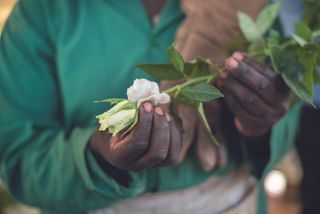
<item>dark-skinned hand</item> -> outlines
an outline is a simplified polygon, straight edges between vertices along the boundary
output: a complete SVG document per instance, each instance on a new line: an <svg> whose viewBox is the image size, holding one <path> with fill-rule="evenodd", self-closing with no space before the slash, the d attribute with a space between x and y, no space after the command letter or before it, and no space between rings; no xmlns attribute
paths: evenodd
<svg viewBox="0 0 320 214"><path fill-rule="evenodd" d="M290 98L290 91L289 89L282 80L280 76L273 71L267 66L239 52L236 52L226 60L226 65L227 71L223 73L216 78L215 85L224 93L225 101L235 117L234 122L239 132L245 136L252 138L257 138L263 136L268 133L271 127L287 112Z"/></svg>
<svg viewBox="0 0 320 214"><path fill-rule="evenodd" d="M95 132L92 137L89 145L94 154L99 156L118 169L125 170L144 170L152 167L176 164L179 160L179 155L181 147L180 133L173 120L161 107L154 107L151 103L147 102L140 106L139 111L139 121L128 135L118 134L114 137L107 131L102 132L98 131Z"/></svg>

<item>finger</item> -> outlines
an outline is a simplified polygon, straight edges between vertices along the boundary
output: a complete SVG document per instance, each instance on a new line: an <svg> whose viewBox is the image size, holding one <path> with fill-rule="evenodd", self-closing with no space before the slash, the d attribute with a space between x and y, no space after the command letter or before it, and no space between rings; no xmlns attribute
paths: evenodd
<svg viewBox="0 0 320 214"><path fill-rule="evenodd" d="M207 132L201 123L198 123L198 128L196 142L196 154L200 163L201 166L204 171L209 171L216 167L218 162L218 148L210 138Z"/></svg>
<svg viewBox="0 0 320 214"><path fill-rule="evenodd" d="M271 127L271 125L269 126L255 126L256 129L252 128L248 129L247 127L252 127L252 125L251 123L250 125L248 120L242 120L238 117L235 117L234 120L235 125L240 132L241 133L246 136L249 137L259 137L267 133Z"/></svg>
<svg viewBox="0 0 320 214"><path fill-rule="evenodd" d="M182 145L181 142L181 136L179 131L175 123L171 118L169 122L170 130L170 141L169 150L166 159L158 164L158 166L163 166L176 164L180 162L179 156Z"/></svg>
<svg viewBox="0 0 320 214"><path fill-rule="evenodd" d="M280 94L288 94L290 91L289 87L288 87L279 74L278 74L269 67L262 63L250 57L244 55L243 58L243 62L250 66L251 66L258 71L263 75L273 82L276 88Z"/></svg>
<svg viewBox="0 0 320 214"><path fill-rule="evenodd" d="M243 55L243 57L242 61L248 65L252 67L256 70L261 74L270 79L271 80L273 80L277 75L277 73L273 71L270 67L252 58L245 55ZM238 59L240 59L236 53L232 56L234 56Z"/></svg>
<svg viewBox="0 0 320 214"><path fill-rule="evenodd" d="M236 101L239 101L241 107L242 107L248 112L249 112L251 117L255 117L259 119L259 120L263 119L265 121L269 123L274 123L277 118L279 117L274 110L259 97L232 76L229 76L224 82L222 86L221 87L222 92L225 93L227 92L229 96L225 96L225 100L227 101L231 98L233 103L235 101L235 97L236 97ZM242 108L238 113L239 109L232 107L238 111L234 112L232 112L236 115L239 113L243 113Z"/></svg>
<svg viewBox="0 0 320 214"><path fill-rule="evenodd" d="M262 119L255 117L249 112L248 112L246 108L242 106L241 102L239 102L235 96L228 91L225 91L225 97L228 97L228 99L225 99L226 102L233 113L242 121L246 121L245 124L246 131L248 130L252 131L254 133L247 133L245 134L250 135L255 133L254 132L261 132L259 131L266 128L264 127L269 127L268 123L267 123Z"/></svg>
<svg viewBox="0 0 320 214"><path fill-rule="evenodd" d="M116 137L111 139L109 150L110 160L116 161L118 165L125 167L124 165L130 164L138 159L145 153L148 148L151 135L151 131L153 120L153 106L149 103L145 103L139 107L139 116L138 122L129 135L127 135L124 139L120 140Z"/></svg>
<svg viewBox="0 0 320 214"><path fill-rule="evenodd" d="M236 101L236 98L232 98L234 99L230 99L226 100L227 103L232 112L233 112L240 122L241 120L241 127L237 126L238 130L243 134L247 136L252 136L257 134L258 135L267 128L271 127L271 125L262 119L255 117L243 107L239 101ZM233 96L232 94L228 94L228 92L227 91L228 96Z"/></svg>
<svg viewBox="0 0 320 214"><path fill-rule="evenodd" d="M281 99L278 96L279 93L271 81L256 70L250 66L249 67L246 63L239 61L233 62L238 64L239 65L235 68L231 68L230 71L233 76L240 81L247 87L256 92L258 96L270 105L274 105L278 103L277 101ZM232 62L233 58L229 58L227 61L227 67L231 67L228 65Z"/></svg>
<svg viewBox="0 0 320 214"><path fill-rule="evenodd" d="M146 153L138 160L134 163L132 164L131 168L135 170L139 170L149 168L157 164L166 159L168 153L170 142L170 129L169 124L167 120L161 107L156 107L155 110L153 123L152 127L152 134L149 147Z"/></svg>
<svg viewBox="0 0 320 214"><path fill-rule="evenodd" d="M182 121L182 140L181 138L182 143L182 147L180 151L179 160L182 161L187 153L188 150L195 138L196 127L197 117L197 113L194 108L187 106L183 105L179 105L177 111Z"/></svg>
<svg viewBox="0 0 320 214"><path fill-rule="evenodd" d="M221 146L218 151L219 158L218 160L218 164L220 168L224 168L227 164L228 160L227 151L225 147Z"/></svg>

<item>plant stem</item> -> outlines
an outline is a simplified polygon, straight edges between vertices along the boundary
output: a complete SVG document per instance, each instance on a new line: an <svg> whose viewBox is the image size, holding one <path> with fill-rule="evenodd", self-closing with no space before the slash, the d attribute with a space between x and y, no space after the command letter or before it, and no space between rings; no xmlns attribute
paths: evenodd
<svg viewBox="0 0 320 214"><path fill-rule="evenodd" d="M198 110L198 115L209 136L212 142L216 144L217 146L221 146L217 139L213 134L209 124L206 118L205 111L204 113L203 103L200 103L198 106L197 112Z"/></svg>
<svg viewBox="0 0 320 214"><path fill-rule="evenodd" d="M192 79L191 79L187 81L182 84L177 85L171 88L165 90L162 92L169 93L167 94L173 93L178 90L180 90L188 86L201 82L207 81L207 80L212 78L213 75L207 75L205 76L199 77Z"/></svg>
<svg viewBox="0 0 320 214"><path fill-rule="evenodd" d="M293 39L289 39L289 40L281 44L281 49L285 49L290 46L292 45L296 45L298 43Z"/></svg>

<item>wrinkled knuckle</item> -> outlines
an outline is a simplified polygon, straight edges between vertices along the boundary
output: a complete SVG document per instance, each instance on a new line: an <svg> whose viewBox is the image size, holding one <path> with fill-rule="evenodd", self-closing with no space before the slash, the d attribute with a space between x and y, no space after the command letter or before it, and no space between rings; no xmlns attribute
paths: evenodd
<svg viewBox="0 0 320 214"><path fill-rule="evenodd" d="M257 103L258 101L258 97L257 96L253 94L250 94L246 96L245 95L244 100L246 103L251 105Z"/></svg>
<svg viewBox="0 0 320 214"><path fill-rule="evenodd" d="M137 141L128 142L135 145L135 149L138 150L143 150L147 148L148 148L149 144L147 141L143 140L135 140Z"/></svg>
<svg viewBox="0 0 320 214"><path fill-rule="evenodd" d="M147 130L148 128L152 126L152 117L151 116L149 117L150 116L146 117L141 123L141 126L143 130Z"/></svg>
<svg viewBox="0 0 320 214"><path fill-rule="evenodd" d="M274 77L278 74L277 73L273 71L270 67L264 64L260 65L263 67L261 69L262 73L267 74L272 77Z"/></svg>
<svg viewBox="0 0 320 214"><path fill-rule="evenodd" d="M150 156L150 157L149 161L152 162L158 162L162 161L166 159L167 152L164 150L159 150L159 151Z"/></svg>
<svg viewBox="0 0 320 214"><path fill-rule="evenodd" d="M161 122L163 123L159 124L160 125L156 127L157 131L162 132L160 133L167 132L168 132L169 128L170 128L168 123L166 122Z"/></svg>
<svg viewBox="0 0 320 214"><path fill-rule="evenodd" d="M249 68L245 66L244 67L241 63L239 67L239 68L234 71L236 75L243 76L247 76L250 72Z"/></svg>
<svg viewBox="0 0 320 214"><path fill-rule="evenodd" d="M262 91L270 91L272 88L272 86L270 82L265 78L261 78L258 82L258 89Z"/></svg>

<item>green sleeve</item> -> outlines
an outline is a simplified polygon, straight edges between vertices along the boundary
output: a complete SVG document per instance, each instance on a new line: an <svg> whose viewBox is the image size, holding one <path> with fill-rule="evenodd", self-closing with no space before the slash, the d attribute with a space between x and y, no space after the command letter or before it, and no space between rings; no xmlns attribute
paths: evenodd
<svg viewBox="0 0 320 214"><path fill-rule="evenodd" d="M270 140L270 148L271 152L269 161L265 169L263 174L265 175L276 166L276 165L281 159L284 155L287 152L291 149L295 142L297 134L299 131L299 125L302 106L301 102L294 105L289 111L272 129Z"/></svg>
<svg viewBox="0 0 320 214"><path fill-rule="evenodd" d="M262 142L251 142L250 140L242 138L241 142L244 159L248 165L250 172L258 178L265 176L268 172L274 168L278 162L279 162L286 152L290 150L295 142L296 136L298 132L298 128L300 119L301 107L301 103L298 103L290 109L288 113L279 121L274 125L270 132L269 136L262 140Z"/></svg>
<svg viewBox="0 0 320 214"><path fill-rule="evenodd" d="M88 210L106 207L121 199L136 195L144 191L146 187L146 177L145 172L130 172L131 182L127 187L119 185L116 181L106 175L98 165L87 148L88 141L95 128L93 122L85 121L77 122L69 121L64 118L64 108L62 100L63 94L63 88L59 87L59 76L56 71L58 67L54 57L58 52L53 35L55 23L53 19L53 2L59 1L29 0L22 0L17 3L2 33L0 43L0 176L11 193L17 200L47 211L58 213L80 213Z"/></svg>

